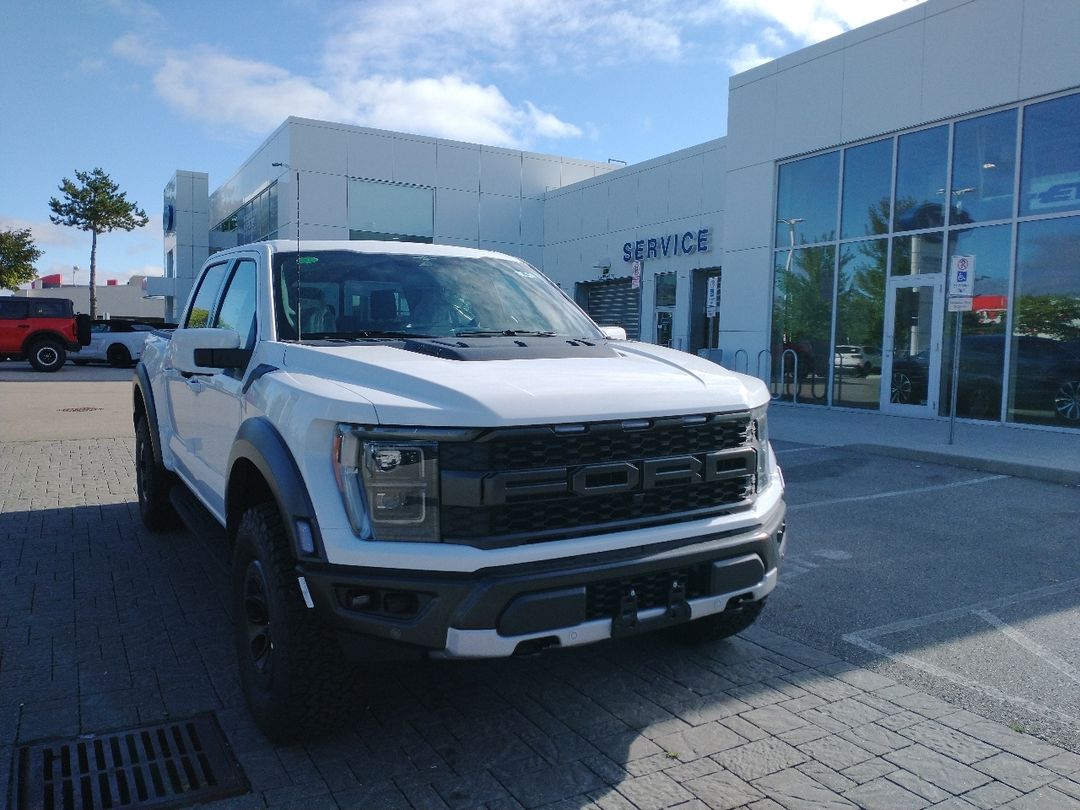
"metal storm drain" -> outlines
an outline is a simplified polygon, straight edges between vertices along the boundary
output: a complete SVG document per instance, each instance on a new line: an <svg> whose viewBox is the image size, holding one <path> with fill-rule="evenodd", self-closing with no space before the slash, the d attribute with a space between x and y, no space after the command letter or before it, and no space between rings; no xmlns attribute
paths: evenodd
<svg viewBox="0 0 1080 810"><path fill-rule="evenodd" d="M102 407L90 406L80 406L78 407L68 407L59 409L60 412L71 413L82 413L102 410Z"/></svg>
<svg viewBox="0 0 1080 810"><path fill-rule="evenodd" d="M246 793L250 787L213 716L203 715L191 719L103 734L34 743L19 747L15 758L13 810L108 810L112 808L173 808Z"/></svg>

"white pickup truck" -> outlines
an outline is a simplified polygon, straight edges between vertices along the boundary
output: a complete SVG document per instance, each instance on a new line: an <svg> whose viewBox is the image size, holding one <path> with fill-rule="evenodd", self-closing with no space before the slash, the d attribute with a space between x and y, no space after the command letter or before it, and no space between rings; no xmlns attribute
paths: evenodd
<svg viewBox="0 0 1080 810"><path fill-rule="evenodd" d="M218 532L232 545L232 607L242 686L257 724L273 740L315 733L342 716L339 703L352 677L345 662L424 657L501 657L663 629L695 642L723 638L750 626L774 586L785 549L784 483L766 436L767 389L761 382L685 353L623 339L618 328L598 327L554 284L523 260L487 251L407 243L271 241L215 253L203 267L177 329L149 337L134 378L137 490L142 521L152 530L172 529L180 518L198 533Z"/></svg>

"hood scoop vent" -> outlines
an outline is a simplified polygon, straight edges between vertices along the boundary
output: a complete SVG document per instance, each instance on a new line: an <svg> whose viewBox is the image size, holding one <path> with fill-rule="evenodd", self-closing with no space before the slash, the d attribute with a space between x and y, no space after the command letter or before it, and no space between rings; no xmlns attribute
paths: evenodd
<svg viewBox="0 0 1080 810"><path fill-rule="evenodd" d="M572 357L618 357L617 353L606 345L577 339L561 341L551 337L526 338L516 337L497 337L493 336L467 340L455 339L407 339L400 345L403 350L449 360L466 361L567 358Z"/></svg>

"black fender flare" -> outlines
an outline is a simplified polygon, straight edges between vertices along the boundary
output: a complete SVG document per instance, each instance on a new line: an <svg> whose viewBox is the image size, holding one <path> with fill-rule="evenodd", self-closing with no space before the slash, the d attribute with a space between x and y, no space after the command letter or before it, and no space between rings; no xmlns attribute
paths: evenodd
<svg viewBox="0 0 1080 810"><path fill-rule="evenodd" d="M154 459L156 464L163 467L163 463L156 406L148 372L144 364L140 360L135 369L133 379L133 426L137 423L139 412L137 395L141 396L143 407L148 422Z"/></svg>
<svg viewBox="0 0 1080 810"><path fill-rule="evenodd" d="M315 545L315 558L325 559L322 542L315 510L306 485L293 455L281 435L266 417L254 417L243 422L233 443L227 466L226 501L225 505L228 535L232 538L241 516L231 503L234 499L234 478L237 462L246 461L253 465L266 483L281 515L295 559L314 559L312 554L301 551L297 536L296 520L304 520L310 525Z"/></svg>

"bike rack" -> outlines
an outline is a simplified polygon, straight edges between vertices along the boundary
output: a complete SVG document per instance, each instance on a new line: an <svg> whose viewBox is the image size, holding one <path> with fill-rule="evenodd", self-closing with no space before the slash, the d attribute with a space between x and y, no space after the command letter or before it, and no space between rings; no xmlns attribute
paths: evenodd
<svg viewBox="0 0 1080 810"><path fill-rule="evenodd" d="M798 367L799 361L798 354L792 349L787 349L782 354L779 374L780 378L781 386L783 385L786 362L786 357L790 354L793 359L792 400L792 404L797 404L797 398L799 386L799 380Z"/></svg>
<svg viewBox="0 0 1080 810"><path fill-rule="evenodd" d="M749 367L748 354L745 349L740 348L735 351L733 361L733 366L732 370L738 372L738 361L741 354L744 361L744 369L743 373L749 374Z"/></svg>
<svg viewBox="0 0 1080 810"><path fill-rule="evenodd" d="M771 365L772 357L771 350L766 348L759 351L757 356L756 375L760 380L766 380L771 374ZM768 355L767 371L767 375L762 374L762 355Z"/></svg>

